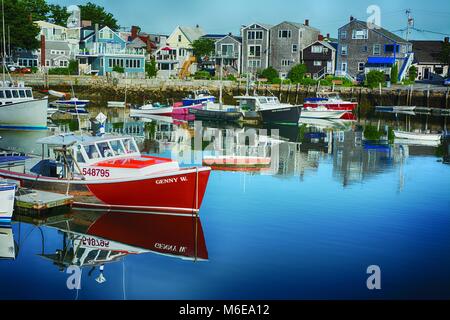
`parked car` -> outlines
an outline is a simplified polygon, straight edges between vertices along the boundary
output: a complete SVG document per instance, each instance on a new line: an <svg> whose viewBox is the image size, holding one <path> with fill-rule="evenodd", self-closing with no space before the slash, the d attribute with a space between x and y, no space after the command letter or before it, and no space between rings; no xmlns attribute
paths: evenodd
<svg viewBox="0 0 450 320"><path fill-rule="evenodd" d="M444 80L443 85L446 86L450 86L450 78L448 78Z"/></svg>

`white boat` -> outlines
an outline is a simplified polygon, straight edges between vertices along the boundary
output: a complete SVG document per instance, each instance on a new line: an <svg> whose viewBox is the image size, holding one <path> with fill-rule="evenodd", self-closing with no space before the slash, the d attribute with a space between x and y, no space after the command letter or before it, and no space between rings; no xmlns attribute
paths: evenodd
<svg viewBox="0 0 450 320"><path fill-rule="evenodd" d="M442 137L442 134L424 133L416 132L394 131L395 137L399 139L422 140L420 141L440 141Z"/></svg>
<svg viewBox="0 0 450 320"><path fill-rule="evenodd" d="M126 102L124 101L108 101L107 105L109 109L110 108L125 108L126 106Z"/></svg>
<svg viewBox="0 0 450 320"><path fill-rule="evenodd" d="M83 108L87 107L90 102L89 100L81 100L75 97L68 100L58 100L54 102L55 105L61 107L74 107Z"/></svg>
<svg viewBox="0 0 450 320"><path fill-rule="evenodd" d="M137 109L131 109L130 114L131 117L139 116L144 115L172 115L173 111L173 106L161 105L159 103L156 103L152 104L148 104L144 105Z"/></svg>
<svg viewBox="0 0 450 320"><path fill-rule="evenodd" d="M4 82L0 82L0 128L20 130L43 130L47 129L47 115L48 101L47 97L40 99L34 99L31 87L25 87L23 83L18 83L14 84L10 82L6 81Z"/></svg>
<svg viewBox="0 0 450 320"><path fill-rule="evenodd" d="M11 222L11 220L13 213L15 197L16 185L11 183L0 180L0 223L6 223Z"/></svg>
<svg viewBox="0 0 450 320"><path fill-rule="evenodd" d="M306 107L308 108L303 108L301 112L301 118L325 119L341 119L348 111L331 110L325 107L320 107L314 108Z"/></svg>
<svg viewBox="0 0 450 320"><path fill-rule="evenodd" d="M54 90L48 90L48 93L53 96L60 98L64 98L68 96L68 94L63 92L59 92Z"/></svg>

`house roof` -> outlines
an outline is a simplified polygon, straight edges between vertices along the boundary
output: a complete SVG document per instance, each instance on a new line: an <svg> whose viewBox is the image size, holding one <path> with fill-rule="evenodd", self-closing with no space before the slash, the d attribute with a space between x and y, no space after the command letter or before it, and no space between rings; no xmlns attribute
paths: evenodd
<svg viewBox="0 0 450 320"><path fill-rule="evenodd" d="M286 23L291 24L293 26L299 29L303 28L307 28L317 31L319 31L319 29L312 27L308 25L308 26L302 23L293 22L289 21L284 21L279 24Z"/></svg>
<svg viewBox="0 0 450 320"><path fill-rule="evenodd" d="M415 62L420 63L426 63L424 62L433 63L441 63L440 58L440 54L442 50L443 41L411 41L413 45L413 50L415 58Z"/></svg>
<svg viewBox="0 0 450 320"><path fill-rule="evenodd" d="M70 50L70 48L67 42L57 41L46 41L46 49L51 50Z"/></svg>
<svg viewBox="0 0 450 320"><path fill-rule="evenodd" d="M307 48L312 46L318 43L330 49L331 50L336 50L336 49L333 45L326 41L322 41L318 40L314 42L306 47Z"/></svg>
<svg viewBox="0 0 450 320"><path fill-rule="evenodd" d="M62 26L45 21L34 21L34 23L38 25L41 28L49 28L62 29L66 30L67 28L64 26Z"/></svg>
<svg viewBox="0 0 450 320"><path fill-rule="evenodd" d="M372 29L373 31L377 32L387 38L393 41L398 42L404 43L408 43L409 42L399 36L383 28L378 26L378 28ZM365 28L369 28L369 27L368 23L360 20L354 19L354 20L350 22L347 24L346 25L353 23L357 23L365 27Z"/></svg>
<svg viewBox="0 0 450 320"><path fill-rule="evenodd" d="M244 27L241 29L246 29L250 27L250 26L257 25L258 25L267 30L270 30L273 26L273 25L261 23L255 22L253 23L252 23L246 26L242 26Z"/></svg>
<svg viewBox="0 0 450 320"><path fill-rule="evenodd" d="M191 43L192 42L198 39L204 35L205 35L205 33L203 29L199 27L186 27L180 26L179 28L182 32L188 39Z"/></svg>

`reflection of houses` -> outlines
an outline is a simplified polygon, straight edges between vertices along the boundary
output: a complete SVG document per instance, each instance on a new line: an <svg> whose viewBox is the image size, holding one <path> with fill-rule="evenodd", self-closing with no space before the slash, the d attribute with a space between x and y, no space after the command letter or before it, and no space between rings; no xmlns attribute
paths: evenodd
<svg viewBox="0 0 450 320"><path fill-rule="evenodd" d="M182 78L196 72L195 59L193 56L192 43L197 40L202 36L206 34L201 27L197 25L196 27L186 27L178 26L168 38L165 46L156 51L156 60L159 72L159 76L166 78L179 75Z"/></svg>
<svg viewBox="0 0 450 320"><path fill-rule="evenodd" d="M447 36L444 41L410 41L413 43L414 59L414 64L417 68L417 80L441 81L447 76L448 72L448 65L443 64L441 60L441 52L445 41L448 45L449 39Z"/></svg>
<svg viewBox="0 0 450 320"><path fill-rule="evenodd" d="M145 76L145 49L141 49L127 48L127 41L120 36L119 34L108 27L99 27L97 24L94 28L92 26L81 28L81 36L80 49L77 58L79 62L80 73L85 74L107 75L113 71L115 67L123 68L129 77L141 77Z"/></svg>

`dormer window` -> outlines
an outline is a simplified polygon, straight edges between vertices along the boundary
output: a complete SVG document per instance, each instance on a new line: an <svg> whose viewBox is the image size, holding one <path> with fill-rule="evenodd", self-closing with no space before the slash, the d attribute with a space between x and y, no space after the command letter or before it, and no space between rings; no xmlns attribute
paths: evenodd
<svg viewBox="0 0 450 320"><path fill-rule="evenodd" d="M364 30L353 30L352 35L352 39L368 39L368 30L366 29L362 29Z"/></svg>

